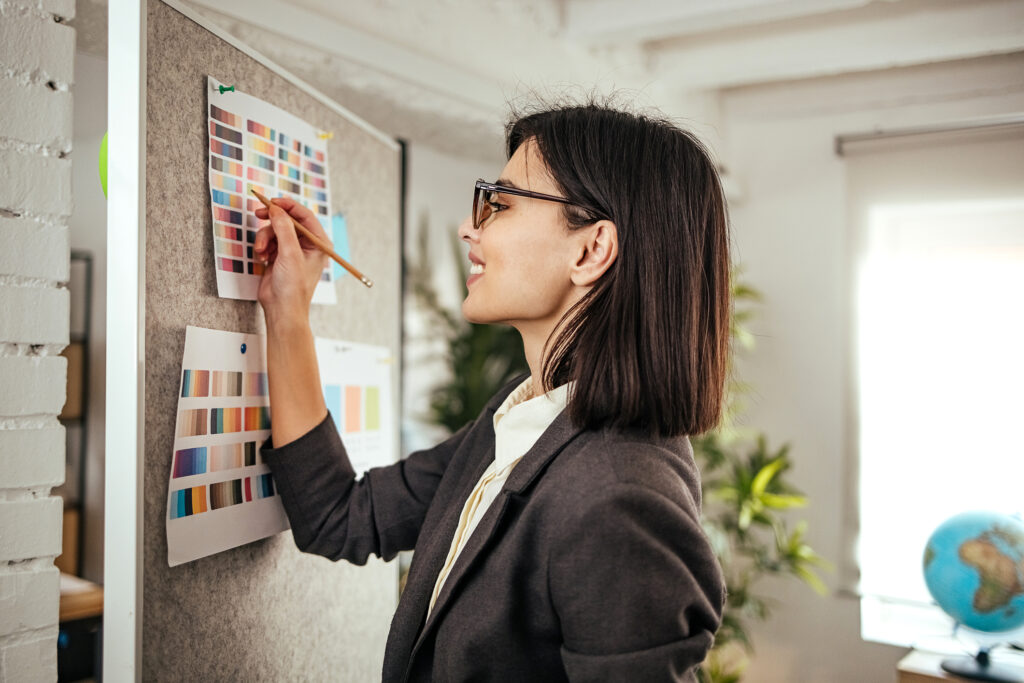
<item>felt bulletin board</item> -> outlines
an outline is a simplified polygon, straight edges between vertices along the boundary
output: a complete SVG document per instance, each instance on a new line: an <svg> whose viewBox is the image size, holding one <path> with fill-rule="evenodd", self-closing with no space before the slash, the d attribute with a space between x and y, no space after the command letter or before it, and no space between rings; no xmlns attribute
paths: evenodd
<svg viewBox="0 0 1024 683"><path fill-rule="evenodd" d="M146 29L144 465L141 651L141 680L379 680L386 637L397 600L397 566L373 559L363 568L299 553L289 531L174 567L168 566L165 524L168 481L183 350L187 325L258 335L264 329L258 303L218 297L211 240L211 207L208 181L207 76L280 107L334 136L328 141L330 199L335 211L345 212L351 261L375 282L369 289L347 274L335 281L337 304L313 306L312 325L316 336L384 346L393 351L392 398L397 412L400 338L400 153L396 143L336 105L330 105L291 78L169 3L148 0Z"/></svg>

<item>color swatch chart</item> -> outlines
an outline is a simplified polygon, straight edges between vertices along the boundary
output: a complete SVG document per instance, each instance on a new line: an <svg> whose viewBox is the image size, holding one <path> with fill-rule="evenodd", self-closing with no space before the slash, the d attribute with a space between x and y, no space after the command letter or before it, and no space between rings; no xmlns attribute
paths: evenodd
<svg viewBox="0 0 1024 683"><path fill-rule="evenodd" d="M315 342L325 403L338 430L353 468L360 477L369 468L391 464L397 460L396 427L391 390L393 355L389 348L328 339L317 338Z"/></svg>
<svg viewBox="0 0 1024 683"><path fill-rule="evenodd" d="M209 178L215 263L219 297L255 300L264 265L254 258L253 246L257 230L268 223L257 218L254 211L263 205L249 191L254 189L271 198L282 196L294 199L315 213L323 225L328 225L331 217L326 142L310 124L279 108L238 90L221 92L221 83L208 76ZM336 304L333 271L327 267L313 297L314 303Z"/></svg>
<svg viewBox="0 0 1024 683"><path fill-rule="evenodd" d="M189 326L186 332L169 479L167 513L168 563L174 566L287 530L288 522L267 465L260 459L260 447L270 435L271 416L263 341L259 336Z"/></svg>

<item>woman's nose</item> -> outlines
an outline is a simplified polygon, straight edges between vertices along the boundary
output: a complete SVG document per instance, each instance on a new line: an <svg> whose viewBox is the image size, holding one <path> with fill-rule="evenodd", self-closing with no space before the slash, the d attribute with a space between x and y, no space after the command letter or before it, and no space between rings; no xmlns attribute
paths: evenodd
<svg viewBox="0 0 1024 683"><path fill-rule="evenodd" d="M468 215L459 226L457 234L461 240L470 241L476 241L479 232L473 226L472 216Z"/></svg>

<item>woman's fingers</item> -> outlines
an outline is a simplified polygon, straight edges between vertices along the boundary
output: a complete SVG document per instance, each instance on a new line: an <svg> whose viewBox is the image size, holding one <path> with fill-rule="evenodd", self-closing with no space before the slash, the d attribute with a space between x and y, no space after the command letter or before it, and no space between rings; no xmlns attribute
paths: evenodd
<svg viewBox="0 0 1024 683"><path fill-rule="evenodd" d="M304 227L321 239L329 242L331 241L314 213L307 208L287 197L279 197L271 200L272 203L284 209Z"/></svg>
<svg viewBox="0 0 1024 683"><path fill-rule="evenodd" d="M300 245L296 231L288 215L283 208L273 205L268 212L273 232L276 238L277 250L279 254L287 258L301 258L302 249Z"/></svg>
<svg viewBox="0 0 1024 683"><path fill-rule="evenodd" d="M272 226L268 225L259 229L254 240L254 251L260 254L264 254L272 244L274 236L274 231Z"/></svg>

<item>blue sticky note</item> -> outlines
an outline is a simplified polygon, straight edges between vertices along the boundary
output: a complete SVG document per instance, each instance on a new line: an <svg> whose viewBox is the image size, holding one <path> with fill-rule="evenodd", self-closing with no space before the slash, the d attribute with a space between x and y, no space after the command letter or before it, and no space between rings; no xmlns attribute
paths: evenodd
<svg viewBox="0 0 1024 683"><path fill-rule="evenodd" d="M344 214L338 213L332 216L331 225L331 235L334 249L345 261L351 261L349 244L346 221ZM341 280L347 273L340 265L332 261L332 274L335 281Z"/></svg>
<svg viewBox="0 0 1024 683"><path fill-rule="evenodd" d="M323 389L326 406L334 419L335 425L340 425L343 418L341 411L341 387L337 385L325 385Z"/></svg>

